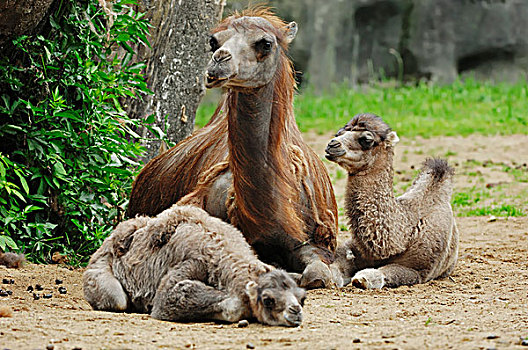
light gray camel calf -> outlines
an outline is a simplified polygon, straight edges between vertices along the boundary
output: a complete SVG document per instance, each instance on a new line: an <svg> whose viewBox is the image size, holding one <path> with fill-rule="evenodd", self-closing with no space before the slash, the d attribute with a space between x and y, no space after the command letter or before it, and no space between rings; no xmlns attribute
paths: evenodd
<svg viewBox="0 0 528 350"><path fill-rule="evenodd" d="M239 230L196 207L175 205L152 218L140 217L121 222L92 257L83 277L85 298L95 310L149 312L156 319L182 321L216 320L234 322L244 318L256 318L259 322L270 325L297 326L302 323L302 308L305 297L304 289L299 288L287 273L259 261Z"/></svg>
<svg viewBox="0 0 528 350"><path fill-rule="evenodd" d="M359 114L346 124L328 144L326 150L326 158L338 164L348 172L345 206L352 238L337 248L337 259L332 268L335 282L340 287L351 282L357 287L369 289L423 283L432 279L448 276L453 270L457 262L459 237L450 202L452 191L452 176L455 172L443 159L427 159L420 173L412 185L402 196L395 198L393 191L393 149L398 140L397 136L381 118L372 114Z"/></svg>

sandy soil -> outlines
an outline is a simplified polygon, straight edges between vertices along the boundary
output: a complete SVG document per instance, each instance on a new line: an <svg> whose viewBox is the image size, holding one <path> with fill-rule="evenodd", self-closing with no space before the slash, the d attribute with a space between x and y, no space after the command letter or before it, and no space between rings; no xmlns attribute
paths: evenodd
<svg viewBox="0 0 528 350"><path fill-rule="evenodd" d="M433 281L422 285L377 291L365 291L347 287L341 290L310 290L305 310L305 323L299 328L268 327L253 322L246 329L229 324L202 323L182 324L153 320L148 315L96 312L83 300L81 282L82 270L56 265L40 266L30 264L19 270L0 268L0 279L13 279L15 284L1 284L0 288L12 291L12 296L0 297L0 313L7 310L11 317L0 317L0 348L13 349L99 349L213 348L218 349L238 348L345 349L528 349L521 344L520 337L528 337L528 217L500 218L491 222L488 217L458 217L457 221L461 234L460 261L451 278ZM528 162L528 136L489 137L473 136L469 138L444 138L404 140L397 150L395 169L398 185L409 182L426 155L447 156L457 169L456 189L479 187L498 182L504 184L499 201L514 202L528 212L522 198L516 203L515 194L526 192L526 184L503 169L503 165L520 166L522 176L527 170L522 164ZM341 207L345 181L334 166L328 165L334 179L338 200ZM320 155L330 135L306 135ZM43 285L40 295L52 293L52 298L35 300L27 290L27 286ZM67 289L67 294L60 294L57 289L62 286ZM64 283L57 285L55 279L61 279ZM511 192L511 198L503 196Z"/></svg>

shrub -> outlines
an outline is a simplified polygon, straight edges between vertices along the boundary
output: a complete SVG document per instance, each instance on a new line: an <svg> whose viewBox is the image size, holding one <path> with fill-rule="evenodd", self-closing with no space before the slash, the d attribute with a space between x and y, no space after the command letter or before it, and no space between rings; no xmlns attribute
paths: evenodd
<svg viewBox="0 0 528 350"><path fill-rule="evenodd" d="M129 97L140 98L149 91L141 73L144 63L133 63L134 46L147 45L148 23L133 8L130 0L119 0L113 3L112 11L104 11L96 0L61 2L61 8L50 16L48 35L22 36L13 41L14 56L0 58L0 115L0 136L2 140L0 147L0 249L10 247L26 253L31 261L49 262L54 252L67 255L73 264L85 262L92 252L97 249L116 223L122 219L129 191L138 165L134 160L144 152L134 131L145 122L128 117L121 104Z"/></svg>

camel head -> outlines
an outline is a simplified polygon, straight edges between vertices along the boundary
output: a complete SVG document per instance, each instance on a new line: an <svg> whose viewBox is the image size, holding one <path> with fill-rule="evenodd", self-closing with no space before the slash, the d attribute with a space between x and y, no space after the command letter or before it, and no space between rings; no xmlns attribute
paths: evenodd
<svg viewBox="0 0 528 350"><path fill-rule="evenodd" d="M380 117L373 114L366 113L354 116L344 127L339 130L334 138L328 143L325 151L327 159L340 165L351 174L357 174L373 167L380 161L384 161L388 151L392 154L393 148L399 140L397 135Z"/></svg>
<svg viewBox="0 0 528 350"><path fill-rule="evenodd" d="M276 269L259 276L258 282L250 281L246 287L246 293L249 298L250 304L253 314L261 323L270 325L281 326L300 326L302 322L302 309L306 295L305 290L298 287L292 278L283 270Z"/></svg>
<svg viewBox="0 0 528 350"><path fill-rule="evenodd" d="M249 9L241 14L236 13L222 21L213 31L209 41L212 56L207 68L207 79L206 84L207 88L224 87L236 89L252 89L261 87L271 82L280 64L281 59L286 57L285 52L289 43L293 40L297 32L297 24L293 22L287 24L271 13L268 9L263 8Z"/></svg>

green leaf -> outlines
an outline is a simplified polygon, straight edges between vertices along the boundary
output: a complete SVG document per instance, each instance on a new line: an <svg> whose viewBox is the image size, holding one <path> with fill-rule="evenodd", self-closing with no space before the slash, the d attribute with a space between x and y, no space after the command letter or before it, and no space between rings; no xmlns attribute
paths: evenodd
<svg viewBox="0 0 528 350"><path fill-rule="evenodd" d="M63 177L67 175L66 171L64 168L63 164L59 162L58 162L53 165L53 170L54 174L60 177Z"/></svg>
<svg viewBox="0 0 528 350"><path fill-rule="evenodd" d="M22 187L27 195L28 193L29 195L29 188L27 183L26 180L23 175L17 172L18 177L21 183Z"/></svg>

